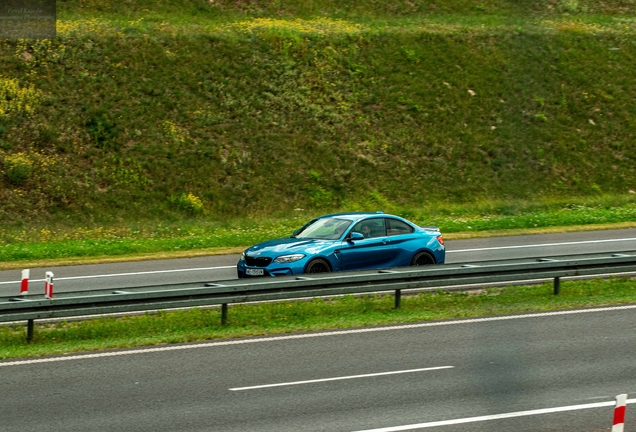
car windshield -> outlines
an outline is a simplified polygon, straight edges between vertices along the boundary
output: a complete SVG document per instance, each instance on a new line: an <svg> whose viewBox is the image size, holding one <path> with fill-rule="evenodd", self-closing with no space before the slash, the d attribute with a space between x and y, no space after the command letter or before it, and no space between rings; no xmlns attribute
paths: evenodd
<svg viewBox="0 0 636 432"><path fill-rule="evenodd" d="M348 220L335 218L321 218L309 223L299 230L293 237L298 238L325 239L335 240L340 238L352 222Z"/></svg>

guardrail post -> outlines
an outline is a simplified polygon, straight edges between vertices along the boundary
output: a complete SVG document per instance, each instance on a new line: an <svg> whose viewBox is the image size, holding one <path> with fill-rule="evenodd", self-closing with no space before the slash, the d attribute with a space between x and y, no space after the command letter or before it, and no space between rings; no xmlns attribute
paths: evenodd
<svg viewBox="0 0 636 432"><path fill-rule="evenodd" d="M400 308L401 298L401 291L402 290L399 289L395 290L395 309L396 309Z"/></svg>
<svg viewBox="0 0 636 432"><path fill-rule="evenodd" d="M34 320L32 319L28 319L27 324L27 342L29 343L33 340L34 332Z"/></svg>
<svg viewBox="0 0 636 432"><path fill-rule="evenodd" d="M616 404L614 412L613 426L610 432L623 432L624 428L627 394L616 395Z"/></svg>
<svg viewBox="0 0 636 432"><path fill-rule="evenodd" d="M28 294L28 290L29 280L30 270L28 269L23 269L21 275L22 276L21 283L20 294L23 295Z"/></svg>
<svg viewBox="0 0 636 432"><path fill-rule="evenodd" d="M223 325L223 326L227 324L228 306L227 303L223 303L221 307L221 325Z"/></svg>
<svg viewBox="0 0 636 432"><path fill-rule="evenodd" d="M555 277L554 280L554 295L559 295L560 289L560 279L559 277Z"/></svg>
<svg viewBox="0 0 636 432"><path fill-rule="evenodd" d="M53 295L54 284L53 280L54 276L53 272L48 271L45 275L45 295L48 299L52 299Z"/></svg>

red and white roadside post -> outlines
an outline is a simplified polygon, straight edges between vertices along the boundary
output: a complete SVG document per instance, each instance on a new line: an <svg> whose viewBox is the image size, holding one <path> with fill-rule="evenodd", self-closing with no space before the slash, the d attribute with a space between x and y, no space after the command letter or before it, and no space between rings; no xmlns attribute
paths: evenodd
<svg viewBox="0 0 636 432"><path fill-rule="evenodd" d="M46 272L45 285L45 295L47 298L52 299L53 295L53 279L54 275L53 272L48 271L50 272Z"/></svg>
<svg viewBox="0 0 636 432"><path fill-rule="evenodd" d="M23 271L22 269L22 274L20 292L21 295L25 295L28 294L28 289L30 270L28 269L24 269Z"/></svg>
<svg viewBox="0 0 636 432"><path fill-rule="evenodd" d="M611 432L624 432L624 425L626 406L627 394L622 394L617 396L616 397L616 406L614 412L613 426L612 427Z"/></svg>

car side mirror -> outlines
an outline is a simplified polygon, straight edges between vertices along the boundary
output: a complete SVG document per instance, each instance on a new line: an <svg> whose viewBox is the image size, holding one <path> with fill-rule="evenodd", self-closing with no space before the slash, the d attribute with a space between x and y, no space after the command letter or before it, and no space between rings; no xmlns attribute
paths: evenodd
<svg viewBox="0 0 636 432"><path fill-rule="evenodd" d="M348 239L349 241L364 240L364 236L361 233L357 232L352 232L349 237Z"/></svg>

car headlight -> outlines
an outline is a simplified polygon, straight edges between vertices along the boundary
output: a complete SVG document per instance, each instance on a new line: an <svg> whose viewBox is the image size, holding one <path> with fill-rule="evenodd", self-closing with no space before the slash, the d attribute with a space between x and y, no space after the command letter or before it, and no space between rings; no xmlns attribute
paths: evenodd
<svg viewBox="0 0 636 432"><path fill-rule="evenodd" d="M239 261L245 261L245 253L243 252L240 257Z"/></svg>
<svg viewBox="0 0 636 432"><path fill-rule="evenodd" d="M305 255L303 254L293 254L289 255L286 255L280 256L275 259L274 258L274 262L281 263L288 263L297 261L305 257Z"/></svg>

